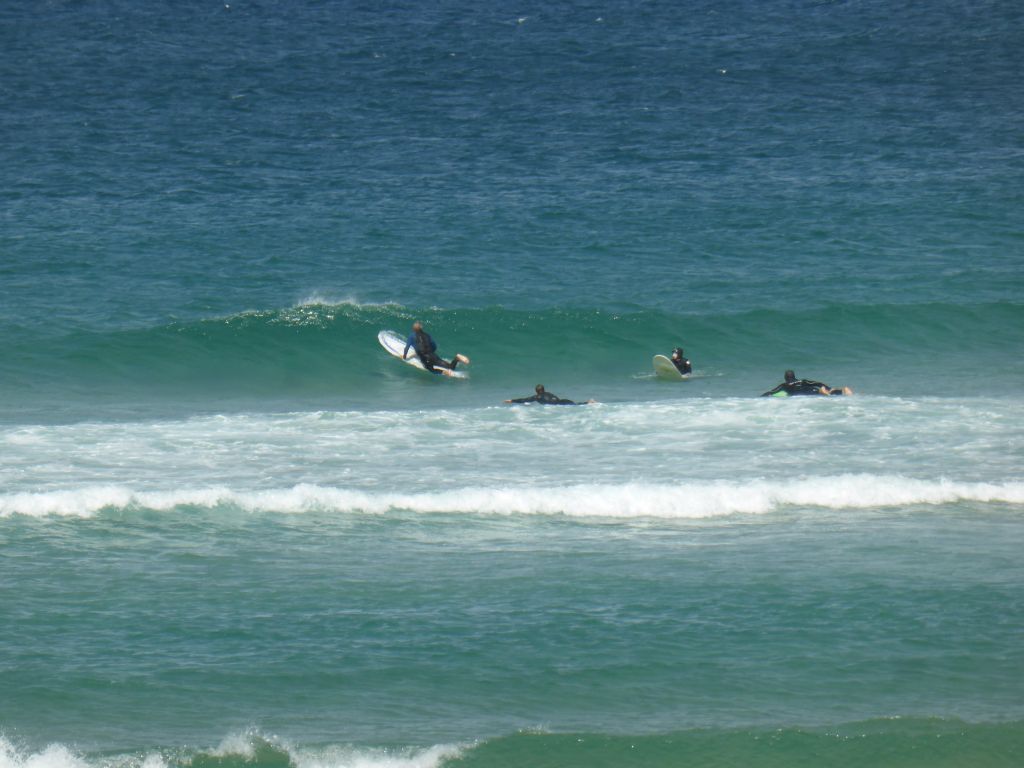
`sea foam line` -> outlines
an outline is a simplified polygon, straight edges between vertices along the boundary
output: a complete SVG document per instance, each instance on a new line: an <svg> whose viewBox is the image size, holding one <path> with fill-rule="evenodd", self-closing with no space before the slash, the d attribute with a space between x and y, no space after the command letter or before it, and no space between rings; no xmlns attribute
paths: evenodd
<svg viewBox="0 0 1024 768"><path fill-rule="evenodd" d="M215 749L205 754L219 758L238 757L258 768L260 764L260 750L266 749L287 756L289 764L298 768L436 768L461 753L461 748L453 745L436 745L431 747L391 749L337 745L314 749L294 747L275 738L267 738L252 732L229 736ZM18 748L5 738L0 737L0 768L187 768L203 752L191 753L176 750L171 753L150 752L143 754L106 755L95 759L81 755L63 744L52 744L37 752Z"/></svg>
<svg viewBox="0 0 1024 768"><path fill-rule="evenodd" d="M0 737L0 768L88 768L88 763L65 746L60 744L53 744L38 752L31 752L19 750L7 739Z"/></svg>
<svg viewBox="0 0 1024 768"><path fill-rule="evenodd" d="M390 300L377 302L369 301L362 301L353 296L338 297L318 292L314 292L305 296L295 304L295 308L315 307L319 306L332 307L350 307L358 309L367 308L371 309L392 308L400 310L405 308L400 303Z"/></svg>
<svg viewBox="0 0 1024 768"><path fill-rule="evenodd" d="M1024 482L1015 481L998 483L922 480L891 475L850 474L782 481L755 480L746 482L684 482L672 485L635 483L612 485L593 484L553 487L470 487L439 492L376 492L302 484L290 488L241 491L220 487L145 492L122 486L91 486L78 489L0 495L0 518L13 515L89 517L105 509L145 509L168 512L180 508L210 509L229 506L252 512L298 513L316 511L353 512L381 514L393 511L511 515L528 514L620 518L646 517L692 519L734 514L762 514L788 507L814 507L834 509L856 509L919 505L935 505L969 501L992 503L1024 504Z"/></svg>

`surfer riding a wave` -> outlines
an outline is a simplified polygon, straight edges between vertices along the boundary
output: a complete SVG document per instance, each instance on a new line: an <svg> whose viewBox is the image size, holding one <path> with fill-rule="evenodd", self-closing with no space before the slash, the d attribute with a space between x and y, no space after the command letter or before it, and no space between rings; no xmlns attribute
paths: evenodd
<svg viewBox="0 0 1024 768"><path fill-rule="evenodd" d="M421 321L415 321L412 326L412 333L408 336L402 356L403 360L407 359L411 347L425 368L430 372L447 375L456 369L458 363L469 364L469 358L464 355L457 353L451 361L446 361L437 355L436 351L437 345L429 334L424 330Z"/></svg>

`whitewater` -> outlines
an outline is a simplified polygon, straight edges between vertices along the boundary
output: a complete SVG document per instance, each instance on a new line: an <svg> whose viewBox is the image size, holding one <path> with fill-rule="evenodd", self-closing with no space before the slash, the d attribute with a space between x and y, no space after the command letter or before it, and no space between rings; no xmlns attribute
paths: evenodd
<svg viewBox="0 0 1024 768"><path fill-rule="evenodd" d="M0 514L92 514L104 509L231 505L253 511L325 509L379 513L395 510L491 514L534 513L603 516L699 517L735 513L761 513L792 505L851 509L970 500L1021 503L1017 461L1024 434L1016 402L999 399L911 399L860 396L855 399L782 402L753 398L685 398L645 404L608 404L555 408L498 405L479 408L222 415L181 420L4 427L0 432L0 444L8 458L0 469Z"/></svg>

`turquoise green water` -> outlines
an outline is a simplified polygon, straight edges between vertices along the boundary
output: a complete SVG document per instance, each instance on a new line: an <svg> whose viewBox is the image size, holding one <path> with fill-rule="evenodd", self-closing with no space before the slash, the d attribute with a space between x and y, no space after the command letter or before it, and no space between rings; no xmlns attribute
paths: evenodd
<svg viewBox="0 0 1024 768"><path fill-rule="evenodd" d="M1020 748L1019 627L1024 611L1019 584L1020 524L1010 506L970 503L959 507L920 505L869 514L796 507L782 514L675 522L390 514L385 516L320 512L280 515L181 505L174 514L109 509L87 519L12 518L5 521L5 551L36 553L7 562L7 647L18 647L4 676L21 695L18 719L59 742L80 743L82 731L94 734L89 749L112 742L130 750L219 742L228 734L260 734L276 753L320 744L324 733L341 733L354 745L454 745L462 759L496 765L509 749L518 765L540 752L588 757L594 749L561 734L581 734L619 753L638 738L644 764L722 751L727 763L764 748L767 766L776 752L842 744L836 759L854 764L873 750L915 753L931 737L953 741L960 759L981 757L981 732ZM32 594L12 595L11 584L33 584ZM900 712L918 712L904 730Z"/></svg>
<svg viewBox="0 0 1024 768"><path fill-rule="evenodd" d="M765 310L697 315L655 310L612 311L581 308L534 311L495 308L445 309L413 308L397 305L368 306L318 303L140 328L78 330L53 337L53 328L27 330L10 336L2 353L10 372L1 385L9 412L32 409L45 419L72 419L113 412L139 417L221 409L362 408L461 404L488 405L531 391L538 378L583 398L611 401L687 396L752 396L771 388L781 377L780 361L808 376L827 380L879 395L1019 395L1024 377L1022 357L1006 353L1024 346L1024 310L1015 303L834 306L796 311ZM378 345L375 334L384 327L405 333L414 318L421 318L444 345L440 351L449 357L461 350L472 354L472 387L425 389L422 378L397 366ZM696 377L684 390L667 388L652 379L651 357L684 343L696 361Z"/></svg>

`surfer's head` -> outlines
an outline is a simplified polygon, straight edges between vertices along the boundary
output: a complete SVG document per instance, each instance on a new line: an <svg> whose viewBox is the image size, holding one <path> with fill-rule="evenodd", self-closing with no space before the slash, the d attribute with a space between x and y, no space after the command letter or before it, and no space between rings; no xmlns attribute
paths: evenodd
<svg viewBox="0 0 1024 768"><path fill-rule="evenodd" d="M790 383L796 380L795 374L793 370L786 370L784 374L784 378L785 382Z"/></svg>
<svg viewBox="0 0 1024 768"><path fill-rule="evenodd" d="M538 395L543 393L545 392L545 388L543 384L537 384L535 387L535 391Z"/></svg>
<svg viewBox="0 0 1024 768"><path fill-rule="evenodd" d="M422 324L421 322L417 320L412 325L412 329L415 333L416 332L422 331Z"/></svg>
<svg viewBox="0 0 1024 768"><path fill-rule="evenodd" d="M684 349L676 347L678 348L673 349L672 354L672 358L682 358L684 353Z"/></svg>

